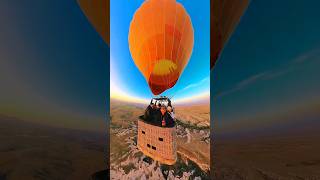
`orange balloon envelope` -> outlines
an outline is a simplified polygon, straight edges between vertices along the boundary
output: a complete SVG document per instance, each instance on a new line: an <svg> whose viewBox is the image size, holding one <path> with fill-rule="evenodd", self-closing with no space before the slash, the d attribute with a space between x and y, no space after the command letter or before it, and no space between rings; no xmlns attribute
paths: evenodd
<svg viewBox="0 0 320 180"><path fill-rule="evenodd" d="M135 64L147 81L153 94L157 95L174 86L189 60L192 52L194 41L194 34L191 20L188 14L182 5L174 0L146 0L135 13L130 25L128 40L130 52Z"/></svg>

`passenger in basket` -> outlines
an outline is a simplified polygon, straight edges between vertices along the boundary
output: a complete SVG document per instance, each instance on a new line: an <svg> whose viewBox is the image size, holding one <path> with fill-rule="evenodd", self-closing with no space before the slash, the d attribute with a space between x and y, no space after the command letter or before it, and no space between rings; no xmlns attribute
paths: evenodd
<svg viewBox="0 0 320 180"><path fill-rule="evenodd" d="M174 121L174 114L173 110L171 106L168 106L167 109L169 114Z"/></svg>
<svg viewBox="0 0 320 180"><path fill-rule="evenodd" d="M167 114L166 106L162 105L164 106L161 106L160 112L161 110L161 126L164 127L166 126L166 112Z"/></svg>
<svg viewBox="0 0 320 180"><path fill-rule="evenodd" d="M156 126L161 126L161 116L162 118L161 109L160 108L156 108L154 111L153 116L153 124L158 125Z"/></svg>
<svg viewBox="0 0 320 180"><path fill-rule="evenodd" d="M167 107L166 106L162 106L160 112L161 110L161 126L164 127L173 127L174 125L174 120L169 111Z"/></svg>
<svg viewBox="0 0 320 180"><path fill-rule="evenodd" d="M144 115L144 119L147 121L151 121L153 116L153 110L154 112L153 108L153 104L151 101L151 103L147 108L145 111Z"/></svg>

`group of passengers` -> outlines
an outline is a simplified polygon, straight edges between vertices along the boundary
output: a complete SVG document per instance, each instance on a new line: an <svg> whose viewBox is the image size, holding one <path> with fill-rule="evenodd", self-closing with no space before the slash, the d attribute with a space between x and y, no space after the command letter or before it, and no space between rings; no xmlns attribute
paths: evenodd
<svg viewBox="0 0 320 180"><path fill-rule="evenodd" d="M171 102L165 103L158 101L151 101L145 112L145 119L159 126L166 127L173 127L174 125L174 114L173 109L171 105Z"/></svg>

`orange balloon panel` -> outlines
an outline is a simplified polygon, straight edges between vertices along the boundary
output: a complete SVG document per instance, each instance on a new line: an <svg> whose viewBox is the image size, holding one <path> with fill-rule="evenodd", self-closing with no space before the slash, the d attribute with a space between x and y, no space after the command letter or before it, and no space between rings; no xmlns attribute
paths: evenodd
<svg viewBox="0 0 320 180"><path fill-rule="evenodd" d="M157 95L174 86L189 60L192 52L194 41L194 34L191 19L182 5L174 0L146 0L135 13L130 25L128 41L129 41L129 48L135 64L146 79L153 94Z"/></svg>

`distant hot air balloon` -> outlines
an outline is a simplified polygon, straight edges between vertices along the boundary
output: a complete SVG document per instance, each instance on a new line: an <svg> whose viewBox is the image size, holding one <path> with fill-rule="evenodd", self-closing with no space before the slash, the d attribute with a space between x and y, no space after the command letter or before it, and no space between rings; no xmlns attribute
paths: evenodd
<svg viewBox="0 0 320 180"><path fill-rule="evenodd" d="M212 70L215 63L219 56L221 51L234 30L239 22L240 19L249 4L249 0L212 0L211 3L211 60L210 65Z"/></svg>
<svg viewBox="0 0 320 180"><path fill-rule="evenodd" d="M191 20L188 14L182 5L174 0L148 0L143 3L135 13L130 25L129 35L128 38L130 51L135 64L147 81L153 94L157 95L174 86L189 60L191 55L194 43L194 33Z"/></svg>
<svg viewBox="0 0 320 180"><path fill-rule="evenodd" d="M109 26L110 22L110 0L78 0L78 3L84 13L90 22L94 27L99 34L107 44L109 44L110 38L110 30Z"/></svg>

